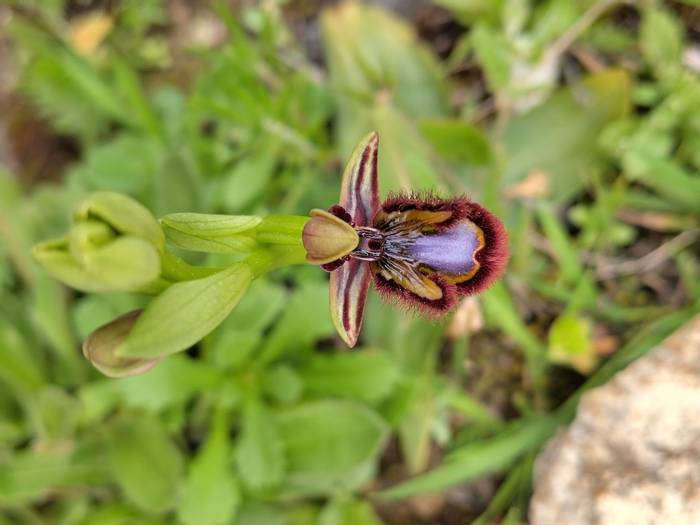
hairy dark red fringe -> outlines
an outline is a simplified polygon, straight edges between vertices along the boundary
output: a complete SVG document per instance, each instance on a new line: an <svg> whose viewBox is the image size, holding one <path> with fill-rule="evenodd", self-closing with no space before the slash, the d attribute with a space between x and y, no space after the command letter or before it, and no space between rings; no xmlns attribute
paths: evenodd
<svg viewBox="0 0 700 525"><path fill-rule="evenodd" d="M433 301L423 298L408 290L402 287L392 280L387 280L377 273L373 274L375 287L380 296L384 301L398 304L409 310L413 310L425 315L435 317L439 317L446 314L457 304L458 298L458 294L455 285L451 283L439 274L434 274L427 276L432 280L441 288L443 295L441 299Z"/></svg>
<svg viewBox="0 0 700 525"><path fill-rule="evenodd" d="M448 229L454 224L462 220L467 217L468 209L471 202L466 196L459 196L446 199L441 198L432 193L429 192L425 193L390 193L381 206L384 212L389 213L397 211L401 212L410 210L431 211L435 212L442 211L452 211L451 217L445 221L434 225L440 231Z"/></svg>
<svg viewBox="0 0 700 525"><path fill-rule="evenodd" d="M475 257L480 266L479 270L470 280L457 284L457 291L460 296L472 295L482 292L502 276L509 259L508 235L501 220L480 205L470 201L468 204L466 218L478 226L483 231L485 244Z"/></svg>
<svg viewBox="0 0 700 525"><path fill-rule="evenodd" d="M391 193L381 206L386 213L397 211L421 210L434 211L453 211L452 216L447 221L435 225L437 229L443 231L448 229L455 223L465 219L470 220L480 228L484 234L485 245L475 256L480 265L480 269L470 280L456 285L456 291L459 296L473 295L483 291L501 277L507 265L509 257L508 236L503 224L497 217L480 205L463 195L446 199L441 198L432 193Z"/></svg>

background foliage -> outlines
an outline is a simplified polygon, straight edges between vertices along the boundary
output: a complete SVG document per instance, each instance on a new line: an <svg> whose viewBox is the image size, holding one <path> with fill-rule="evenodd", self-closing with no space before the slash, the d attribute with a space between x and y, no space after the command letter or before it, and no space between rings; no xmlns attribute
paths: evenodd
<svg viewBox="0 0 700 525"><path fill-rule="evenodd" d="M0 206L0 524L116 525L120 524L353 525L486 522L496 517L510 524L525 518L534 456L547 437L574 415L578 396L643 354L700 308L699 236L700 232L700 20L695 1L489 0L417 2L415 22L367 4L282 1L215 3L113 1L11 0L0 5L2 64ZM370 299L361 347L348 353L334 335L327 308L327 276L316 268L296 267L255 283L233 314L195 349L169 358L144 376L115 380L104 379L80 356L79 342L96 327L144 302L128 294L77 295L49 278L29 257L31 244L66 230L72 207L91 190L117 190L137 198L158 216L177 211L242 214L305 213L336 202L342 164L359 138L375 128L380 134L381 190L434 189L446 194L466 191L505 218L514 254L505 280L440 323L418 319Z"/></svg>

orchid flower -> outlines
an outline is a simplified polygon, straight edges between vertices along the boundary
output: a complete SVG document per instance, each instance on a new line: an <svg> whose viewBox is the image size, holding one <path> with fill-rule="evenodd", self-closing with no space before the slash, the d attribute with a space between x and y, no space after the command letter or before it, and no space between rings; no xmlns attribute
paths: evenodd
<svg viewBox="0 0 700 525"><path fill-rule="evenodd" d="M508 240L502 222L483 207L464 196L442 199L432 195L406 194L392 194L380 205L378 190L378 135L373 131L356 147L344 171L339 203L326 210L313 209L303 231L303 240L308 262L317 264L330 273L330 306L332 319L339 334L349 347L355 347L361 328L364 309L370 281L384 298L393 299L409 307L430 315L444 315L456 305L460 297L481 292L501 276L508 261Z"/></svg>
<svg viewBox="0 0 700 525"><path fill-rule="evenodd" d="M186 350L211 332L233 311L254 280L278 268L306 262L315 264L330 272L330 313L340 337L352 348L358 341L370 281L382 296L431 315L443 315L456 305L460 297L482 291L502 274L508 258L507 237L501 222L484 208L463 196L444 199L430 194L392 194L381 204L378 195L378 135L372 132L356 148L344 172L339 202L327 210L313 209L308 217L284 215L254 216L187 213L173 213L156 220L147 208L128 196L109 192L92 193L77 207L71 227L66 235L39 243L33 249L34 256L56 278L77 289L88 292L131 291L154 296L142 310L132 311L98 328L84 342L84 354L105 376L122 377L146 372L170 354ZM170 250L170 246L192 252L236 254L240 255L225 267L203 267L191 265Z"/></svg>

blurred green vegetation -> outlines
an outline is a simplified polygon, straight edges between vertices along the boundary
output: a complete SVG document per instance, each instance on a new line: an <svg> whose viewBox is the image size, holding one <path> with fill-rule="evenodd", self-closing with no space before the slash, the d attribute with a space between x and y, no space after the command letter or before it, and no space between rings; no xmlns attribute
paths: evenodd
<svg viewBox="0 0 700 525"><path fill-rule="evenodd" d="M582 391L605 382L700 310L700 90L696 1L535 0L437 0L424 6L422 41L409 21L380 8L350 2L316 11L316 3L272 0L233 8L224 2L11 0L0 5L0 32L4 41L0 78L9 78L1 98L0 237L0 524L115 525L119 524L352 525L490 522L516 523L525 518L534 456L548 436L572 418ZM465 191L503 216L511 237L512 260L505 279L479 298L467 300L451 318L438 322L416 318L370 297L360 348L347 353L334 335L327 308L327 276L315 267L293 268L256 282L231 316L195 349L168 358L144 376L106 380L81 357L80 342L96 327L144 303L142 298L125 294L75 294L48 277L30 257L31 244L66 231L73 206L93 190L115 190L138 199L157 215L186 211L239 214L299 213L336 203L341 167L357 140L375 128L380 134L381 190ZM321 32L320 48L304 49L298 40L310 26ZM471 492L471 482L486 477L494 481L487 492ZM214 264L220 255L192 262Z"/></svg>

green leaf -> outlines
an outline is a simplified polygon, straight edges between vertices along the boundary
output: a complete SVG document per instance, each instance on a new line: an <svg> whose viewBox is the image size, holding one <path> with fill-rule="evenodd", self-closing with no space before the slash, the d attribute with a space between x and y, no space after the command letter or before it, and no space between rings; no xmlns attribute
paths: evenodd
<svg viewBox="0 0 700 525"><path fill-rule="evenodd" d="M236 263L228 268L205 278L177 283L171 286L152 301L147 307L133 328L126 341L118 350L116 354L126 357L158 357L184 350L196 343L215 328L233 309L245 293L253 278L251 271L245 263Z"/></svg>
<svg viewBox="0 0 700 525"><path fill-rule="evenodd" d="M503 36L484 24L479 24L473 29L471 37L476 55L484 70L491 91L498 92L507 88L510 82L511 72L511 53L508 47L508 43Z"/></svg>
<svg viewBox="0 0 700 525"><path fill-rule="evenodd" d="M432 365L403 383L396 396L392 398L392 408L396 411L396 405L400 405L400 417L392 418L398 421L398 432L401 450L404 457L410 473L414 474L425 469L430 458L431 437L437 420L437 408L435 385L435 374Z"/></svg>
<svg viewBox="0 0 700 525"><path fill-rule="evenodd" d="M293 492L317 494L329 494L344 490L352 491L359 488L371 479L380 453L388 436L388 428L380 416L367 407L348 401L323 400L304 404L281 412L277 418L285 447L287 462L286 486Z"/></svg>
<svg viewBox="0 0 700 525"><path fill-rule="evenodd" d="M380 137L379 173L382 174L379 181L380 194L385 196L391 191L434 190L444 188L445 185L436 169L437 161L430 145L424 138L417 126L411 118L397 109L393 103L377 104L372 110L367 125L369 129L376 129Z"/></svg>
<svg viewBox="0 0 700 525"><path fill-rule="evenodd" d="M248 361L254 349L258 347L263 339L263 331L275 320L287 299L287 294L281 286L271 284L266 279L258 279L250 287L248 291L236 308L236 314L230 316L213 332L205 340L207 356L220 367L239 367Z"/></svg>
<svg viewBox="0 0 700 525"><path fill-rule="evenodd" d="M273 143L265 145L259 150L238 162L230 172L226 174L221 189L221 201L228 210L235 212L242 210L249 206L265 192L278 162L280 148Z"/></svg>
<svg viewBox="0 0 700 525"><path fill-rule="evenodd" d="M81 487L105 483L103 466L87 458L83 461L62 451L49 452L45 451L26 451L0 459L0 505L24 505L34 502L40 502L49 495L51 491L63 487Z"/></svg>
<svg viewBox="0 0 700 525"><path fill-rule="evenodd" d="M381 90L387 90L399 108L409 114L420 117L440 116L447 113L446 92L438 62L428 49L420 43L411 26L388 11L356 2L348 2L324 12L321 21L332 85L338 88L340 94L352 97L365 96L372 98ZM352 137L352 144L343 143L342 150L349 154L360 136L366 135L372 128L366 128ZM351 114L346 114L347 107L340 107L341 119L351 118Z"/></svg>
<svg viewBox="0 0 700 525"><path fill-rule="evenodd" d="M88 295L75 302L71 312L73 320L79 339L84 340L91 332L115 318L127 312L143 306L143 302L137 297L131 294L114 293L112 294L105 293L97 295Z"/></svg>
<svg viewBox="0 0 700 525"><path fill-rule="evenodd" d="M160 513L172 508L175 503L182 479L183 459L180 451L171 440L161 422L157 419L143 415L135 417L124 417L111 429L108 458L112 472L125 497L134 505L144 510Z"/></svg>
<svg viewBox="0 0 700 525"><path fill-rule="evenodd" d="M143 375L125 378L116 383L121 396L126 404L153 411L157 411L186 402L195 395L217 384L222 377L219 371L205 364L181 355L175 355L165 360L156 367Z"/></svg>
<svg viewBox="0 0 700 525"><path fill-rule="evenodd" d="M269 327L272 322L276 320L286 303L288 296L283 286L269 282L269 280L258 279L250 288L237 307L235 316L230 317L221 325L222 330L228 327L258 331L262 331Z"/></svg>
<svg viewBox="0 0 700 525"><path fill-rule="evenodd" d="M216 335L213 343L208 343L207 352L207 356L217 367L226 368L242 368L250 361L254 351L259 347L263 339L263 334L259 331L227 327L223 332Z"/></svg>
<svg viewBox="0 0 700 525"><path fill-rule="evenodd" d="M99 381L93 382L83 385L80 389L78 395L82 405L81 410L81 422L87 425L95 425L100 423L104 417L118 406L119 402L118 382L106 379Z"/></svg>
<svg viewBox="0 0 700 525"><path fill-rule="evenodd" d="M308 347L315 341L322 338L331 336L334 332L328 308L328 284L308 283L303 285L296 291L286 307L281 317L272 330L259 354L258 360L262 363L270 362L286 351Z"/></svg>
<svg viewBox="0 0 700 525"><path fill-rule="evenodd" d="M466 121L441 119L428 119L421 121L420 126L422 132L430 141L438 153L448 160L456 162L462 162L470 165L479 166L490 164L493 156L489 140L478 127Z"/></svg>
<svg viewBox="0 0 700 525"><path fill-rule="evenodd" d="M186 525L198 525L204 523L211 525L223 525L231 523L241 501L237 480L233 473L230 457L231 452L228 434L228 425L224 415L216 415L207 440L191 463L177 510L178 520Z"/></svg>
<svg viewBox="0 0 700 525"><path fill-rule="evenodd" d="M648 64L656 71L657 75L662 77L668 73L680 69L684 43L683 27L671 11L650 5L648 8L644 9L641 23L639 40L642 53Z"/></svg>
<svg viewBox="0 0 700 525"><path fill-rule="evenodd" d="M341 500L334 500L324 507L318 519L318 525L382 525L383 522L378 517L369 503L364 501L352 499L343 499Z"/></svg>
<svg viewBox="0 0 700 525"><path fill-rule="evenodd" d="M595 367L598 360L592 345L591 325L589 320L574 315L564 314L556 319L550 328L548 336L548 357L553 362L571 366L583 374L589 374Z"/></svg>
<svg viewBox="0 0 700 525"><path fill-rule="evenodd" d="M413 119L418 118L445 117L449 111L443 77L439 64L427 48L419 43L411 27L399 18L381 9L364 5L358 2L347 2L335 8L326 10L321 19L327 62L338 105L338 136L339 150L345 158L349 157L358 141L373 129L380 135L380 192L385 195L388 191L430 189L441 186L430 147L422 137Z"/></svg>
<svg viewBox="0 0 700 525"><path fill-rule="evenodd" d="M598 136L607 124L629 113L631 84L628 74L620 70L608 70L588 77L576 84L559 90L542 104L529 112L511 119L506 126L504 133L505 160L506 164L503 179L504 184L513 184L537 169L548 176L551 198L556 202L564 202L579 192L586 184L588 175L602 157L598 144Z"/></svg>
<svg viewBox="0 0 700 525"><path fill-rule="evenodd" d="M83 163L74 168L70 172L71 176L79 180L86 189L93 190L105 190L113 192L120 192L146 199L151 195L154 175L163 169L163 156L162 145L154 139L148 138L142 136L122 133L118 135L111 141L98 144L88 149Z"/></svg>
<svg viewBox="0 0 700 525"><path fill-rule="evenodd" d="M312 504L280 505L266 504L249 500L244 505L238 515L235 525L317 525L317 506Z"/></svg>
<svg viewBox="0 0 700 525"><path fill-rule="evenodd" d="M39 392L37 406L42 425L47 439L54 439L56 440L72 438L76 430L80 416L80 405L78 401L64 390L54 385L48 385Z"/></svg>
<svg viewBox="0 0 700 525"><path fill-rule="evenodd" d="M235 457L241 478L247 486L256 491L274 487L282 481L285 469L285 460L283 450L284 445L279 434L278 424L265 406L259 400L252 398L245 403L242 423L243 427L242 434L236 449Z"/></svg>
<svg viewBox="0 0 700 525"><path fill-rule="evenodd" d="M584 270L580 261L578 252L560 219L556 216L552 207L544 204L537 207L537 216L544 232L554 251L561 269L561 275L564 282L577 284L583 276Z"/></svg>
<svg viewBox="0 0 700 525"><path fill-rule="evenodd" d="M166 525L163 521L151 517L147 517L140 515L131 507L124 504L116 503L108 503L104 502L97 507L89 515L79 522L79 525Z"/></svg>
<svg viewBox="0 0 700 525"><path fill-rule="evenodd" d="M362 350L364 351L333 354L313 354L309 360L303 365L300 371L304 386L307 392L318 396L345 397L369 403L376 403L386 398L393 390L399 377L399 371L393 360L385 352Z"/></svg>
<svg viewBox="0 0 700 525"><path fill-rule="evenodd" d="M495 21L500 11L504 0L433 0L436 4L443 7L453 13L456 18L463 24L467 25L471 25L477 20L484 20Z"/></svg>
<svg viewBox="0 0 700 525"><path fill-rule="evenodd" d="M470 525L487 525L493 522L494 518L504 512L517 498L530 493L532 484L533 472L534 454L530 454L509 470L507 476L491 499L486 510ZM514 522L520 524L519 519Z"/></svg>
<svg viewBox="0 0 700 525"><path fill-rule="evenodd" d="M633 147L625 151L623 159L625 170L625 175L628 179L639 182L653 189L661 196L674 203L675 207L690 212L700 212L700 201L697 197L700 192L700 178L689 173L676 162L660 155L638 147Z"/></svg>
<svg viewBox="0 0 700 525"><path fill-rule="evenodd" d="M44 382L41 366L35 362L35 356L19 330L7 320L0 318L0 379L20 392L30 392L38 390Z"/></svg>
<svg viewBox="0 0 700 525"><path fill-rule="evenodd" d="M522 348L528 362L533 379L541 378L546 350L543 344L530 332L518 313L508 290L503 283L498 283L482 296L485 310L488 320L516 341Z"/></svg>
<svg viewBox="0 0 700 525"><path fill-rule="evenodd" d="M43 67L40 73L49 73L58 82L48 82L48 85L62 84L65 94L70 98L72 103L82 105L81 110L130 126L134 124L133 116L128 109L121 104L117 95L111 88L108 81L87 61L69 51L67 47L54 45L51 53L40 57L40 62ZM49 109L56 113L62 113L56 104L52 104ZM47 101L51 99L45 91L40 91L36 94L43 94L43 99ZM32 89L38 89L36 85L42 80L40 76Z"/></svg>
<svg viewBox="0 0 700 525"><path fill-rule="evenodd" d="M304 386L301 378L295 369L287 365L282 364L277 366L272 367L265 372L263 380L263 388L266 394L279 403L292 403L300 399Z"/></svg>
<svg viewBox="0 0 700 525"><path fill-rule="evenodd" d="M524 453L537 447L555 431L560 423L554 416L541 416L535 419L518 421L499 433L483 440L470 443L457 449L448 455L440 466L424 474L382 492L382 496L391 499L400 499L427 492L439 492L455 485L465 483L484 475L505 469Z"/></svg>

